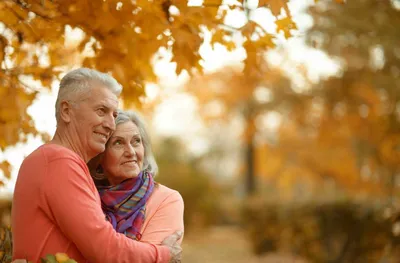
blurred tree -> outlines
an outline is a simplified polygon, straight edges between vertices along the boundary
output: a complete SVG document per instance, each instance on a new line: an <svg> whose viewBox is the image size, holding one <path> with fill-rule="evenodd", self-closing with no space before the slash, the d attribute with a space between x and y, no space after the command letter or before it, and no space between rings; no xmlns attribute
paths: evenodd
<svg viewBox="0 0 400 263"><path fill-rule="evenodd" d="M297 94L290 90L290 81L283 74L280 70L269 70L265 60L260 58L258 62L258 66L257 70L253 69L253 74L249 74L236 68L226 68L217 72L203 76L196 77L189 81L186 86L187 90L196 96L200 106L200 113L207 122L220 121L228 121L239 115L243 119L245 126L243 135L244 147L245 170L244 182L246 194L251 195L256 191L255 168L255 150L256 146L255 141L257 133L256 122L259 117L277 108L282 101L289 101L292 99L297 99ZM260 97L259 93L270 94L271 98ZM216 107L219 110L211 110Z"/></svg>
<svg viewBox="0 0 400 263"><path fill-rule="evenodd" d="M330 214L318 209L316 215L326 218L318 221L325 223L325 231L316 239L325 249L310 246L308 257L316 262L319 249L323 256L321 262L397 262L399 250L395 245L399 237L399 203L399 169L400 111L399 102L400 80L400 50L398 46L400 38L395 25L400 24L400 10L393 5L394 1L381 1L365 0L361 1L348 1L344 6L321 1L309 10L315 23L306 36L309 44L324 51L342 63L343 67L341 74L311 85L298 92L299 100L288 101L285 107L277 108L281 119L275 143L269 143L260 146L256 156L266 164L259 170L266 176L276 178L279 184L292 186L310 176L315 189L320 195L311 199L321 201L330 196L323 182L334 181L337 188L345 191L347 195L368 197L358 208L363 207L361 213L353 213L357 210L348 206L349 211L357 216L352 219L339 211ZM328 241L336 236L347 223L346 239L342 240ZM277 227L271 227L275 232L264 234L270 238L285 236L276 232ZM272 209L258 206L257 210L273 216ZM369 208L375 209L381 205L375 216L367 216ZM300 254L308 250L303 244L312 244L299 242ZM307 234L297 233L288 240L294 241L296 237L303 238ZM308 192L303 190L302 195L293 196L296 202ZM395 206L383 211L381 203ZM281 215L284 210L279 203L276 215ZM288 218L298 220L301 216L290 215ZM337 189L332 197L339 199ZM261 218L260 223L266 226L266 220ZM295 227L296 223L290 222L288 226ZM319 231L308 231L313 236ZM391 220L382 221L383 215ZM278 223L284 222L278 216ZM300 226L308 225L301 221ZM299 213L305 213L302 207ZM387 235L384 240L382 234Z"/></svg>
<svg viewBox="0 0 400 263"><path fill-rule="evenodd" d="M340 138L343 143L341 149L347 149L349 157L353 159L353 164L352 178L356 178L360 181L375 182L382 186L382 190L392 197L395 185L399 183L400 154L399 150L400 142L400 109L399 105L400 93L400 50L398 46L400 39L396 25L400 23L400 10L394 6L394 1L387 0L383 1L363 0L356 2L349 2L345 5L336 5L324 2L310 8L310 13L314 20L314 25L307 35L308 43L325 51L330 55L342 62L343 66L342 76L334 77L322 82L314 87L312 92L318 100L313 102L313 106L319 106L320 115L317 122L311 125L317 128L318 140L327 142L326 147L340 146L335 138ZM343 169L344 154L333 154L330 159Z"/></svg>
<svg viewBox="0 0 400 263"><path fill-rule="evenodd" d="M223 4L221 0L205 0L201 6L189 6L187 0L158 0L154 1L142 0L135 1L97 0L86 1L70 0L2 0L0 6L0 95L3 99L0 108L0 150L25 140L27 134L46 136L37 132L31 118L26 111L41 90L30 85L29 79L40 81L44 88L49 88L52 82L59 74L72 67L85 66L111 73L124 87L122 96L127 106L133 103L140 106L140 99L144 94L145 83L157 80L152 65L152 59L159 55L158 51L162 50L173 53L172 62L176 63L177 75L185 70L190 74L195 71L201 72L199 48L203 42L204 30L212 33L212 43L219 43L230 49L236 48L231 36L236 32L243 36L244 45L248 55L246 63L248 69L252 69L257 61L258 48L271 48L273 36L262 29L251 17L252 13L268 7L277 18L277 31L283 31L286 37L290 37L290 30L296 27L291 17L286 0L272 1L261 1L255 6L244 0L240 0L231 4ZM247 23L237 29L224 24L226 15L230 10L245 13L248 18ZM79 29L83 37L78 41L66 43L72 29ZM0 168L9 176L8 163L2 163Z"/></svg>
<svg viewBox="0 0 400 263"><path fill-rule="evenodd" d="M190 156L187 151L178 138L170 138L165 138L155 146L156 158L159 168L159 174L156 178L157 182L164 184L178 191L182 196L185 202L185 211L184 215L185 229L188 230L198 227L203 227L216 222L217 220L221 220L222 215L218 213L219 199L218 188L214 185L209 176L198 169L198 159Z"/></svg>
<svg viewBox="0 0 400 263"><path fill-rule="evenodd" d="M284 111L280 111L282 119L279 130L278 149L268 144L264 161L272 159L278 160L275 170L280 173L293 165L302 168L301 172L293 170L292 175L300 174L318 176L324 181L333 179L338 186L354 192L374 193L384 197L393 198L395 186L399 184L399 150L400 128L399 124L400 52L398 45L400 37L394 24L400 23L400 11L393 6L393 1L380 1L364 0L360 2L350 2L345 5L339 5L327 2L319 2L309 10L314 20L314 25L307 34L307 40L310 45L323 50L343 64L341 76L336 76L312 85L299 92L302 98L287 106ZM304 74L308 73L306 68Z"/></svg>
<svg viewBox="0 0 400 263"><path fill-rule="evenodd" d="M393 198L400 181L399 173L400 113L399 101L400 97L400 50L398 46L400 38L395 25L400 23L400 11L393 6L393 1L383 1L364 0L340 5L322 0L308 10L314 20L314 24L306 36L308 43L314 47L322 49L343 65L341 74L322 81L316 84L310 83L302 89L296 88L297 98L281 102L282 107L276 109L280 118L280 124L275 142L259 146L259 161L265 163L260 172L267 176L277 178L277 182L283 186L293 186L307 176L311 176L315 190L327 195L326 189L320 186L322 182L333 181L337 187L352 193L373 193L383 198ZM305 77L314 69L302 68Z"/></svg>
<svg viewBox="0 0 400 263"><path fill-rule="evenodd" d="M321 1L309 9L314 19L314 25L307 34L307 43L324 50L343 63L342 75L333 77L315 84L310 81L302 89L287 81L281 72L269 69L262 57L258 58L258 71L245 72L225 70L188 83L189 90L195 93L205 110L209 109L208 104L218 101L223 105L220 115L226 118L239 111L245 119L246 127L247 157L247 181L248 192L254 191L254 175L259 174L285 188L304 183L304 177L309 177L314 190L324 193L325 189L321 184L332 181L340 188L357 193L373 193L383 196L393 196L395 185L400 183L399 170L400 162L398 148L400 143L399 124L400 50L398 46L400 39L395 25L400 23L400 12L392 5L393 1L381 1L365 0L339 5L333 2ZM264 127L274 122L280 122L276 131L271 131ZM306 79L310 69L300 66L300 70ZM268 116L275 116L275 120L268 119ZM307 189L298 193L303 196Z"/></svg>

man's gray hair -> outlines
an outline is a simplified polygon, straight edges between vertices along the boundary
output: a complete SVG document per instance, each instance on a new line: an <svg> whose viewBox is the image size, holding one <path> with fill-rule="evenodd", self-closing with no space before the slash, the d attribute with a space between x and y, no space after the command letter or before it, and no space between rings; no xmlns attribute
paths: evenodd
<svg viewBox="0 0 400 263"><path fill-rule="evenodd" d="M144 148L144 155L143 166L142 170L146 170L150 172L155 178L158 172L158 166L155 159L152 151L150 138L146 130L145 123L142 118L139 114L133 111L125 111L119 110L117 117L115 121L116 126L123 123L130 121L132 122L138 127Z"/></svg>
<svg viewBox="0 0 400 263"><path fill-rule="evenodd" d="M121 95L122 87L111 75L97 71L92 69L86 68L78 68L80 69L73 70L68 73L62 78L60 83L59 88L58 94L55 106L56 118L58 123L60 116L60 105L62 101L68 100L72 100L80 97L87 92L89 92L93 85L102 85L110 90L114 94L117 96Z"/></svg>

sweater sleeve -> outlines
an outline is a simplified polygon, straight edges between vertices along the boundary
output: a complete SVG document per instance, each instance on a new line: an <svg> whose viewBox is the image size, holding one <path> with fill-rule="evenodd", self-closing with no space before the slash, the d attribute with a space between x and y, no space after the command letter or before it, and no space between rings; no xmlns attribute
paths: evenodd
<svg viewBox="0 0 400 263"><path fill-rule="evenodd" d="M160 205L156 211L149 220L149 222L143 232L141 241L144 242L153 244L160 245L164 239L175 232L179 230L183 232L184 230L183 216L184 212L184 204L183 200L181 196L178 191L174 191L166 197ZM181 245L183 237L178 241Z"/></svg>
<svg viewBox="0 0 400 263"><path fill-rule="evenodd" d="M97 193L93 188L90 180L92 180L86 169L78 161L71 159L59 159L49 163L47 169L47 179L42 188L42 194L50 214L49 216L65 235L69 239L76 245L78 249L87 260L91 262L119 262L142 263L167 263L170 257L168 248L163 246L159 246L138 242L128 238L123 235L116 232L112 227L110 223L106 221L100 205L96 197Z"/></svg>

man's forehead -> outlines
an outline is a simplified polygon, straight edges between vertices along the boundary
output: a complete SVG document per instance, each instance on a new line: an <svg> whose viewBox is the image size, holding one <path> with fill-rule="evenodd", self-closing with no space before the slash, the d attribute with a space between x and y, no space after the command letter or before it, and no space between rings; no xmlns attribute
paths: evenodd
<svg viewBox="0 0 400 263"><path fill-rule="evenodd" d="M109 107L115 107L116 109L118 108L118 104L119 102L117 98L117 97L113 98L105 98L98 100L98 103L103 104L104 104Z"/></svg>
<svg viewBox="0 0 400 263"><path fill-rule="evenodd" d="M115 98L95 97L90 97L80 100L82 101L90 104L93 106L102 106L115 110L119 109L118 108L119 101L118 100L115 96Z"/></svg>
<svg viewBox="0 0 400 263"><path fill-rule="evenodd" d="M92 89L92 94L93 95L88 98L92 103L97 104L103 104L103 105L116 110L118 107L118 97L108 89L103 87L96 87Z"/></svg>

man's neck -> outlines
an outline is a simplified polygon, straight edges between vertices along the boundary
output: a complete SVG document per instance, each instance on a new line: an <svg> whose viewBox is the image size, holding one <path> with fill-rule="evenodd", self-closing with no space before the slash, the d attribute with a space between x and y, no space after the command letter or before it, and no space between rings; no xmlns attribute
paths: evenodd
<svg viewBox="0 0 400 263"><path fill-rule="evenodd" d="M60 145L69 149L79 155L85 162L86 164L90 158L86 155L88 154L81 149L84 147L81 147L79 142L75 142L75 141L71 139L73 137L69 135L67 131L63 131L62 129L57 128L53 139L49 142L55 144Z"/></svg>

